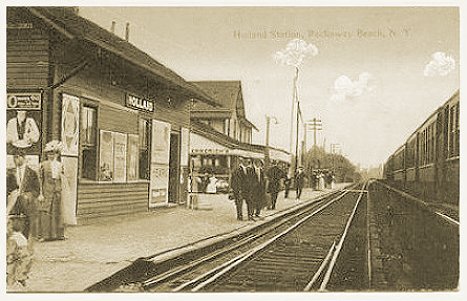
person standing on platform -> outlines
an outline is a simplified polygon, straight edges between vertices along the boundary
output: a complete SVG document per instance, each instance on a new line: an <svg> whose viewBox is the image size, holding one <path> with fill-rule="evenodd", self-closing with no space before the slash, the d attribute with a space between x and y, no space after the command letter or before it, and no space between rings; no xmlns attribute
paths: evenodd
<svg viewBox="0 0 467 301"><path fill-rule="evenodd" d="M297 171L295 175L296 194L296 199L299 200L301 196L304 185L305 179L305 173L303 169L304 168L300 166Z"/></svg>
<svg viewBox="0 0 467 301"><path fill-rule="evenodd" d="M211 194L215 194L217 193L217 189L216 185L218 180L217 179L212 172L209 176L208 181L208 183L206 189L206 193Z"/></svg>
<svg viewBox="0 0 467 301"><path fill-rule="evenodd" d="M291 184L292 179L290 175L287 174L285 179L284 182L284 190L285 188L284 194L284 198L287 199L288 197Z"/></svg>
<svg viewBox="0 0 467 301"><path fill-rule="evenodd" d="M246 202L248 215L248 219L251 220L253 219L253 208L251 202L251 193L252 173L249 160L244 158L240 158L240 163L237 169L233 173L231 178L231 182L230 186L232 190L236 208L238 220L243 220L243 202Z"/></svg>
<svg viewBox="0 0 467 301"><path fill-rule="evenodd" d="M254 214L256 218L260 218L261 209L265 206L266 181L264 173L263 163L261 159L256 159L253 166L254 172L254 177L252 193L252 203L254 204L255 214Z"/></svg>
<svg viewBox="0 0 467 301"><path fill-rule="evenodd" d="M38 224L38 198L40 194L40 185L39 178L36 172L27 165L26 159L24 153L21 149L17 149L14 157L15 167L7 171L8 190L12 190L8 199L9 203L7 207L10 214L18 216L24 215L24 224L20 227L23 234L27 239L37 236ZM17 186L17 190L13 188Z"/></svg>
<svg viewBox="0 0 467 301"><path fill-rule="evenodd" d="M268 184L267 191L271 196L271 204L269 208L267 209L271 209L275 211L278 194L280 191L280 181L282 178L286 178L286 176L285 172L278 167L276 161L273 161L271 166L267 172Z"/></svg>
<svg viewBox="0 0 467 301"><path fill-rule="evenodd" d="M40 225L39 238L46 241L61 240L65 240L64 231L64 226L62 202L62 180L64 180L64 169L62 164L59 160L61 149L61 143L55 140L48 143L45 148L45 152L47 155L47 160L41 163L40 173L42 200L40 214Z"/></svg>

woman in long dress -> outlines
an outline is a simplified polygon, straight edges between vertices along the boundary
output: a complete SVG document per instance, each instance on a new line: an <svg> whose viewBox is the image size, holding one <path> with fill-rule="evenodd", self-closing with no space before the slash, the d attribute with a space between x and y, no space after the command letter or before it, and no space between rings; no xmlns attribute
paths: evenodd
<svg viewBox="0 0 467 301"><path fill-rule="evenodd" d="M60 154L60 150L56 144L52 143L47 143L45 150L48 159L42 163L40 169L41 188L40 205L41 210L40 217L40 222L39 239L47 241L56 240L61 240L65 239L64 232L64 227L62 203L62 180L64 173L63 165L59 160Z"/></svg>

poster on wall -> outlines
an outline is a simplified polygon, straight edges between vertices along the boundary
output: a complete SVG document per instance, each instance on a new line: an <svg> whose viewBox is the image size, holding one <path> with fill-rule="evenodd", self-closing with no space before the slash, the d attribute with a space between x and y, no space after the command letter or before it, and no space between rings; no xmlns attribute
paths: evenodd
<svg viewBox="0 0 467 301"><path fill-rule="evenodd" d="M113 136L111 131L100 130L100 149L99 172L99 181L112 181L113 177L114 162L113 155Z"/></svg>
<svg viewBox="0 0 467 301"><path fill-rule="evenodd" d="M170 124L162 121L152 120L152 151L151 162L162 164L169 164L170 133L171 129Z"/></svg>
<svg viewBox="0 0 467 301"><path fill-rule="evenodd" d="M19 150L20 150L27 155L40 155L41 151L41 136L42 114L41 106L42 102L42 95L40 92L34 93L29 93L23 92L21 93L7 93L6 139L7 147L7 154L15 154Z"/></svg>
<svg viewBox="0 0 467 301"><path fill-rule="evenodd" d="M168 200L169 172L169 161L170 139L170 133L171 127L169 123L153 120L152 121L152 131L151 154L151 170L150 185L149 208L167 204Z"/></svg>
<svg viewBox="0 0 467 301"><path fill-rule="evenodd" d="M190 136L189 129L186 128L182 128L181 131L181 161L180 165L183 166L188 166L189 160L190 139Z"/></svg>
<svg viewBox="0 0 467 301"><path fill-rule="evenodd" d="M74 157L62 157L62 162L64 169L65 178L68 180L66 184L68 189L66 189L67 193L67 197L62 200L63 214L66 218L65 222L72 225L76 224L77 198L77 191L78 175L77 171L78 167L78 158Z"/></svg>
<svg viewBox="0 0 467 301"><path fill-rule="evenodd" d="M127 163L127 177L128 181L133 181L138 180L139 172L138 174L139 154L139 139L138 135L130 134L128 134L128 140Z"/></svg>
<svg viewBox="0 0 467 301"><path fill-rule="evenodd" d="M114 143L113 144L114 155L113 182L126 182L126 170L127 148L127 135L122 133L114 132L113 135L113 139Z"/></svg>
<svg viewBox="0 0 467 301"><path fill-rule="evenodd" d="M68 94L62 94L62 109L61 132L61 139L63 146L62 155L69 156L73 156L77 157L79 148L79 108L79 98Z"/></svg>

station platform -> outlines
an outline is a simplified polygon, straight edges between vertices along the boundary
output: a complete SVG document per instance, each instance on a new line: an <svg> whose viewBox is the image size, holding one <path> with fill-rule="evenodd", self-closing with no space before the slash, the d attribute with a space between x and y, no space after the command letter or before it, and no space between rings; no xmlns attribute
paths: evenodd
<svg viewBox="0 0 467 301"><path fill-rule="evenodd" d="M254 221L237 221L234 202L224 194L200 195L200 201L203 205L198 209L179 206L163 208L140 214L102 219L92 223L70 227L66 231L67 239L63 241L39 242L34 243L34 257L31 271L26 287L20 291L33 292L81 292L90 286L106 278L129 265L138 258L151 256L192 245L198 242L247 227L254 227L272 218L280 212L313 200L318 197L333 192L329 189L322 191L313 191L309 189L304 189L301 200L295 200L295 191L290 191L289 198L284 200L284 193L280 192L275 210L263 210L262 215L265 219ZM335 191L349 184L340 183L335 185ZM246 215L246 206L244 206L244 218Z"/></svg>

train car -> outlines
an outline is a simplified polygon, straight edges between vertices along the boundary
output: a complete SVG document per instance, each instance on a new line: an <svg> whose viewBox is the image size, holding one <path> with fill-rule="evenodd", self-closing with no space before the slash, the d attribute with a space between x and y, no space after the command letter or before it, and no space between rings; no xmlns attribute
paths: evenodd
<svg viewBox="0 0 467 301"><path fill-rule="evenodd" d="M459 112L459 90L447 102L440 107L406 140L405 144L399 147L388 159L384 165L384 178L392 185L424 199L435 200L446 203L458 204L459 196L459 139L460 135Z"/></svg>

